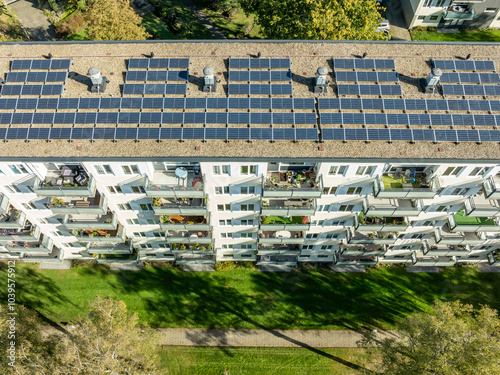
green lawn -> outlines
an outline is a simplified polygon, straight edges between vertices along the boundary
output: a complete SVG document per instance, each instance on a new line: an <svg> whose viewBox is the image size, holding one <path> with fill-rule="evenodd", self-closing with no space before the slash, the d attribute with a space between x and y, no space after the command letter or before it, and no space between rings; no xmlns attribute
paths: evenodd
<svg viewBox="0 0 500 375"><path fill-rule="evenodd" d="M455 214L454 217L457 224L458 225L495 225L494 219L490 219L486 217L476 217L466 216L464 210L461 210Z"/></svg>
<svg viewBox="0 0 500 375"><path fill-rule="evenodd" d="M142 324L154 327L270 328L283 329L356 329L364 327L392 328L396 319L419 310L427 310L435 300L453 300L458 298L476 304L489 304L495 309L500 309L500 276L496 274L483 274L472 268L445 267L440 274L409 274L401 267L370 269L366 274L334 273L327 269L315 268L307 271L287 273L263 273L249 269L228 270L207 273L183 272L173 267L148 267L140 272L110 272L105 266L81 267L65 271L57 270L38 270L36 264L20 263L16 266L17 297L19 302L37 310L47 322L68 322L85 312L96 294L113 297L125 301L130 311L137 312ZM6 284L6 268L4 264L0 272L0 283ZM0 290L0 304L6 301L6 287Z"/></svg>
<svg viewBox="0 0 500 375"><path fill-rule="evenodd" d="M87 29L88 28L84 27L74 34L73 34L65 39L67 40L70 41L83 41L88 40Z"/></svg>
<svg viewBox="0 0 500 375"><path fill-rule="evenodd" d="M302 224L303 218L303 216L293 216L289 217L275 216L267 216L262 218L263 222L266 218L270 221L268 224Z"/></svg>
<svg viewBox="0 0 500 375"><path fill-rule="evenodd" d="M353 348L330 348L309 350L304 348L257 348L193 347L174 347L165 347L160 351L163 371L169 374L212 375L227 374L250 375L315 375L341 375L360 374L356 366L367 368L373 366L374 357L363 349Z"/></svg>
<svg viewBox="0 0 500 375"><path fill-rule="evenodd" d="M422 28L415 28L409 31L413 41L451 41L464 42L468 41L475 42L475 41L482 42L500 42L500 29L462 29L460 33L438 33L434 31L422 30ZM430 30L435 30L434 28L430 28Z"/></svg>
<svg viewBox="0 0 500 375"><path fill-rule="evenodd" d="M181 25L179 33L174 35L179 39L213 39L213 37L207 29L198 19L193 13L189 7L184 4L181 0L151 0L150 2L155 8L172 15L174 14L177 20L177 24Z"/></svg>
<svg viewBox="0 0 500 375"><path fill-rule="evenodd" d="M174 39L178 39L179 37L173 33L167 25L158 17L154 13L150 13L144 16L143 15L142 24L150 35L151 34L153 39L160 39L165 40Z"/></svg>
<svg viewBox="0 0 500 375"><path fill-rule="evenodd" d="M221 13L206 8L202 10L220 30L225 34L227 38L237 38L239 34L244 33L253 25L253 27L248 35L245 36L246 39L260 39L264 38L259 25L255 23L255 15L253 14L247 16L243 11L239 11L229 19L223 16Z"/></svg>

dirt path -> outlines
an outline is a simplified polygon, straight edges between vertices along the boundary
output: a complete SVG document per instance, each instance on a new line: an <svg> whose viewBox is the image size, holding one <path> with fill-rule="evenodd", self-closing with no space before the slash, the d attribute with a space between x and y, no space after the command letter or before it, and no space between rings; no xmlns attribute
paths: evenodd
<svg viewBox="0 0 500 375"><path fill-rule="evenodd" d="M183 3L190 8L193 13L208 30L214 37L216 39L226 39L226 37L208 17L198 6L196 6L192 0L182 0Z"/></svg>

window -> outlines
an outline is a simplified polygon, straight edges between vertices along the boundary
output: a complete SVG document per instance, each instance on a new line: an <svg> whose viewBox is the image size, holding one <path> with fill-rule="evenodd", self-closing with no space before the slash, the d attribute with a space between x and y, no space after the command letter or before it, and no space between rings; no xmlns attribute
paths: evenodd
<svg viewBox="0 0 500 375"><path fill-rule="evenodd" d="M7 185L6 188L12 193L21 193L21 190L15 185Z"/></svg>
<svg viewBox="0 0 500 375"><path fill-rule="evenodd" d="M233 233L222 233L220 234L221 238L233 238Z"/></svg>
<svg viewBox="0 0 500 375"><path fill-rule="evenodd" d="M326 237L326 239L334 239L338 238L338 234L327 234Z"/></svg>
<svg viewBox="0 0 500 375"><path fill-rule="evenodd" d="M254 204L250 204L246 205L247 204L243 204L240 206L240 210L243 211L254 211Z"/></svg>
<svg viewBox="0 0 500 375"><path fill-rule="evenodd" d="M147 237L146 234L147 233L141 232L133 232L133 236L136 237Z"/></svg>
<svg viewBox="0 0 500 375"><path fill-rule="evenodd" d="M429 20L434 21L436 21L438 18L438 16L431 16L430 15Z"/></svg>
<svg viewBox="0 0 500 375"><path fill-rule="evenodd" d="M54 231L50 233L52 234L52 235L57 237L60 236L65 236L61 233L63 232L58 231Z"/></svg>
<svg viewBox="0 0 500 375"><path fill-rule="evenodd" d="M312 245L303 245L302 248L302 250L312 250L314 246Z"/></svg>
<svg viewBox="0 0 500 375"><path fill-rule="evenodd" d="M426 16L418 16L418 20L425 20Z"/></svg>
<svg viewBox="0 0 500 375"><path fill-rule="evenodd" d="M371 174L375 168L374 166L361 166L357 168L356 175L371 175Z"/></svg>
<svg viewBox="0 0 500 375"><path fill-rule="evenodd" d="M160 238L165 237L165 234L162 232L153 232L153 236L156 237Z"/></svg>
<svg viewBox="0 0 500 375"><path fill-rule="evenodd" d="M112 169L111 171L110 165L95 165L96 172L99 174L113 174Z"/></svg>
<svg viewBox="0 0 500 375"><path fill-rule="evenodd" d="M155 225L160 223L156 220L151 218L147 219L146 218L146 223L150 225Z"/></svg>
<svg viewBox="0 0 500 375"><path fill-rule="evenodd" d="M131 188L133 192L133 193L140 194L145 194L145 190L143 186L131 186Z"/></svg>
<svg viewBox="0 0 500 375"><path fill-rule="evenodd" d="M215 175L219 175L221 174L221 170L220 166L213 166L213 174Z"/></svg>
<svg viewBox="0 0 500 375"><path fill-rule="evenodd" d="M306 238L311 239L311 238L314 239L318 237L318 234L316 233L308 233L310 234L306 234Z"/></svg>
<svg viewBox="0 0 500 375"><path fill-rule="evenodd" d="M252 245L248 244L242 244L241 246L240 244L240 249L252 249Z"/></svg>
<svg viewBox="0 0 500 375"><path fill-rule="evenodd" d="M255 186L251 186L247 187L241 187L240 192L242 194L255 194Z"/></svg>
<svg viewBox="0 0 500 375"><path fill-rule="evenodd" d="M484 11L484 12L489 13L493 13L497 12L498 8L486 8Z"/></svg>
<svg viewBox="0 0 500 375"><path fill-rule="evenodd" d="M361 194L362 190L362 187L349 187L346 194L348 195Z"/></svg>
<svg viewBox="0 0 500 375"><path fill-rule="evenodd" d="M221 187L215 187L215 193L218 194L229 194L229 186L225 186Z"/></svg>
<svg viewBox="0 0 500 375"><path fill-rule="evenodd" d="M152 249L152 245L150 244L140 244L139 247L143 249Z"/></svg>
<svg viewBox="0 0 500 375"><path fill-rule="evenodd" d="M435 7L442 7L445 1L446 0L437 0Z"/></svg>
<svg viewBox="0 0 500 375"><path fill-rule="evenodd" d="M244 175L252 174L256 174L257 170L257 166L255 165L251 165L249 166L241 166L241 174Z"/></svg>
<svg viewBox="0 0 500 375"><path fill-rule="evenodd" d="M120 186L107 186L108 191L112 194L114 194L123 193L123 192Z"/></svg>
<svg viewBox="0 0 500 375"><path fill-rule="evenodd" d="M339 211L347 212L347 211L351 212L354 207L354 205L342 205L339 207Z"/></svg>
<svg viewBox="0 0 500 375"><path fill-rule="evenodd" d="M217 206L217 210L220 211L230 211L230 204L218 204Z"/></svg>
<svg viewBox="0 0 500 375"><path fill-rule="evenodd" d="M330 250L332 249L332 245L323 245L322 247L321 245L321 250Z"/></svg>
<svg viewBox="0 0 500 375"><path fill-rule="evenodd" d="M240 233L240 238L252 238L252 233Z"/></svg>
<svg viewBox="0 0 500 375"><path fill-rule="evenodd" d="M9 168L16 174L27 174L28 172L24 167L24 166L20 164L18 165L9 165Z"/></svg>
<svg viewBox="0 0 500 375"><path fill-rule="evenodd" d="M126 219L127 224L132 225L139 225L139 221L136 217L135 219Z"/></svg>
<svg viewBox="0 0 500 375"><path fill-rule="evenodd" d="M443 176L450 176L448 175L456 176L461 172L464 167L448 167L443 174Z"/></svg>
<svg viewBox="0 0 500 375"><path fill-rule="evenodd" d="M470 190L470 188L457 188L455 189L454 189L451 195L467 195L467 194Z"/></svg>
<svg viewBox="0 0 500 375"><path fill-rule="evenodd" d="M141 210L146 211L152 211L153 209L151 204L147 203L148 204L140 204L140 206Z"/></svg>
<svg viewBox="0 0 500 375"><path fill-rule="evenodd" d="M489 168L487 167L477 167L472 170L472 171L469 175L469 176L473 176L482 175L486 173Z"/></svg>
<svg viewBox="0 0 500 375"><path fill-rule="evenodd" d="M122 203L124 204L117 204L118 209L121 210L132 210L131 205L127 203Z"/></svg>
<svg viewBox="0 0 500 375"><path fill-rule="evenodd" d="M344 175L347 169L347 166L331 166L328 173L330 175Z"/></svg>
<svg viewBox="0 0 500 375"><path fill-rule="evenodd" d="M46 219L42 218L39 218L38 220L40 224L49 224L49 223Z"/></svg>
<svg viewBox="0 0 500 375"><path fill-rule="evenodd" d="M253 225L253 220L249 220L244 219L240 220L240 225Z"/></svg>
<svg viewBox="0 0 500 375"><path fill-rule="evenodd" d="M124 174L128 175L133 174L139 174L139 171L137 166L135 165L124 165L123 167L122 165L122 169L124 173Z"/></svg>
<svg viewBox="0 0 500 375"><path fill-rule="evenodd" d="M222 173L225 174L229 175L230 173L230 166L228 165L222 165Z"/></svg>
<svg viewBox="0 0 500 375"><path fill-rule="evenodd" d="M23 207L29 210L38 208L34 205L34 204L30 202L31 203L22 203Z"/></svg>

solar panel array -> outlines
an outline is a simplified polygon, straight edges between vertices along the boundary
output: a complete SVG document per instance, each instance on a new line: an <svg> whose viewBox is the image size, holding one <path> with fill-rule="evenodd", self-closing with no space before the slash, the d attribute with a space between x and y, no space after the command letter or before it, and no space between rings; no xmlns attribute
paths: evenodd
<svg viewBox="0 0 500 375"><path fill-rule="evenodd" d="M394 95L401 96L402 94L401 85L379 84L381 85L373 84L337 84L338 95L355 95L362 96L366 95L371 96L385 96Z"/></svg>
<svg viewBox="0 0 500 375"><path fill-rule="evenodd" d="M128 62L128 69L126 74L122 92L123 95L185 95L187 92L187 82L189 78L189 66L190 62L189 58L131 58ZM129 83L131 82L146 82L144 83ZM161 83L148 83L150 82L163 82Z"/></svg>
<svg viewBox="0 0 500 375"><path fill-rule="evenodd" d="M500 83L500 74L496 73L474 73L444 72L439 80L443 83L472 83L491 84L495 83L496 84Z"/></svg>
<svg viewBox="0 0 500 375"><path fill-rule="evenodd" d="M318 106L320 110L333 109L340 109L380 110L431 111L435 110L442 111L500 111L500 100L482 100L460 99L407 99L373 98L318 98Z"/></svg>
<svg viewBox="0 0 500 375"><path fill-rule="evenodd" d="M131 128L109 127L105 128L95 127L80 128L74 127L59 128L55 127L49 128L11 128L0 128L0 139L11 140L19 139L24 140L77 140L81 139L92 140L102 139L113 140L127 139L136 140L146 139L151 140L167 140L171 139L180 140L196 139L207 140L211 139L228 140L267 140L271 141L280 140L289 140L294 141L301 140L318 141L318 133L316 129L291 128L211 128L207 127L199 128L175 127L154 127L145 128L137 127Z"/></svg>
<svg viewBox="0 0 500 375"><path fill-rule="evenodd" d="M500 142L500 130L478 130L474 129L470 130L444 129L397 129L379 128L381 129L368 128L360 129L339 128L335 129L322 129L322 140L336 140L347 141L351 140L366 141L427 141L436 142L440 141L461 142Z"/></svg>
<svg viewBox="0 0 500 375"><path fill-rule="evenodd" d="M312 110L316 107L314 98L236 98L232 97L210 98L205 97L195 98L171 98L107 97L82 98L0 98L0 110L33 109L148 109L166 109L170 108L181 109L270 109L308 109Z"/></svg>
<svg viewBox="0 0 500 375"><path fill-rule="evenodd" d="M443 93L444 96L448 95L471 96L500 96L500 85L450 85L442 85Z"/></svg>
<svg viewBox="0 0 500 375"><path fill-rule="evenodd" d="M393 59L338 59L334 58L333 61L334 70L345 69L365 69L388 70L395 70L395 63Z"/></svg>
<svg viewBox="0 0 500 375"><path fill-rule="evenodd" d="M496 71L494 61L488 60L433 60L434 67L443 70L453 70L457 71L461 70L482 71Z"/></svg>
<svg viewBox="0 0 500 375"><path fill-rule="evenodd" d="M399 76L397 72L391 71L385 72L387 71L341 71L337 70L335 73L335 77L337 82L399 82Z"/></svg>
<svg viewBox="0 0 500 375"><path fill-rule="evenodd" d="M292 95L292 87L291 83L292 77L290 59L274 58L258 58L254 59L240 58L229 58L229 69L228 82L270 82L268 83L228 83L228 95ZM286 84L281 82L287 82Z"/></svg>
<svg viewBox="0 0 500 375"><path fill-rule="evenodd" d="M6 74L5 83L1 88L0 95L5 96L13 96L32 95L36 96L51 95L62 95L72 61L71 59L33 59L29 60L13 60L10 67L11 71ZM62 84L43 84L47 82L62 82Z"/></svg>

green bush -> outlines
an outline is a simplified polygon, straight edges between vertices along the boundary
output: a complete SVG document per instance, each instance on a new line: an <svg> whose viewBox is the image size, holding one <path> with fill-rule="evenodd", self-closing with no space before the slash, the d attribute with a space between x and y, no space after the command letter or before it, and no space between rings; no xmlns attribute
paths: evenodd
<svg viewBox="0 0 500 375"><path fill-rule="evenodd" d="M54 12L58 12L60 9L56 1L57 0L48 0L48 2L51 8Z"/></svg>

